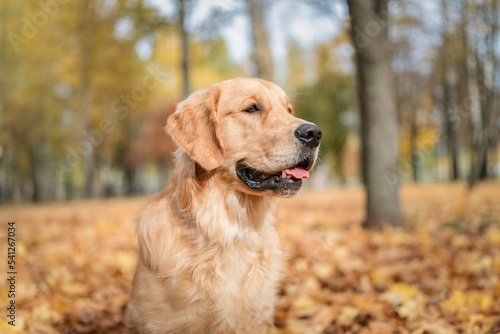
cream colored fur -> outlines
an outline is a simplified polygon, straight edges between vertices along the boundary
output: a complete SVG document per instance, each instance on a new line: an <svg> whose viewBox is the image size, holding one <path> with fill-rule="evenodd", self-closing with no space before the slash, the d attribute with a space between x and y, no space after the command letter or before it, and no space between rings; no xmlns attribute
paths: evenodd
<svg viewBox="0 0 500 334"><path fill-rule="evenodd" d="M178 110L169 119L167 130L180 146L176 153L171 185L153 199L140 215L137 231L140 254L127 313L127 325L131 333L265 333L272 323L277 284L280 278L283 258L274 224L278 197L269 192L260 193L250 189L237 178L234 170L237 162L244 158L265 170L279 170L293 157L299 146L293 135L293 129L306 122L292 116L291 107L284 92L274 84L256 79L232 79L196 93L178 106ZM242 110L252 101L256 101L269 112L260 116L245 114Z"/></svg>

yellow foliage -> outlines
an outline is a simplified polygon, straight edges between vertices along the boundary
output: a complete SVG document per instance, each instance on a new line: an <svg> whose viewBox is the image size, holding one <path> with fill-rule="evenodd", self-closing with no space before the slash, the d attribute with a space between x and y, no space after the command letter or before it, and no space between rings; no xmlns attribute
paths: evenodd
<svg viewBox="0 0 500 334"><path fill-rule="evenodd" d="M478 292L472 292L454 291L449 299L441 303L441 306L446 310L453 313L466 313L485 312L489 310L494 300L491 294L486 294Z"/></svg>
<svg viewBox="0 0 500 334"><path fill-rule="evenodd" d="M340 314L337 319L337 321L340 325L345 326L349 326L353 324L354 320L359 314L360 313L359 309L350 306L346 306L341 309Z"/></svg>
<svg viewBox="0 0 500 334"><path fill-rule="evenodd" d="M434 127L421 127L418 134L415 145L417 150L420 152L427 153L433 152L432 151L439 140L439 136ZM411 145L409 136L406 131L400 138L400 151L403 161L409 161L411 150Z"/></svg>
<svg viewBox="0 0 500 334"><path fill-rule="evenodd" d="M380 296L381 300L388 302L394 309L401 318L406 318L413 319L418 317L423 310L425 305L424 306L425 299L420 291L416 286L403 283L396 283L391 286L387 292L385 292Z"/></svg>
<svg viewBox="0 0 500 334"><path fill-rule="evenodd" d="M402 187L402 199L411 228L366 231L359 226L363 218L364 196L362 189L338 190L323 192L306 191L291 199L281 201L277 227L282 246L288 256L276 306L274 325L268 333L360 333L367 334L390 333L495 333L500 312L500 256L497 237L500 233L500 187L498 183L485 183L464 200L463 184ZM137 259L136 217L148 199L146 198L84 201L46 205L2 207L0 220L7 221L14 219L23 224L19 232L23 240L18 255L23 269L16 286L20 294L16 297L20 333L83 333L120 333L124 331L124 312ZM2 301L8 292L6 281L0 281ZM0 333L14 333L2 319Z"/></svg>

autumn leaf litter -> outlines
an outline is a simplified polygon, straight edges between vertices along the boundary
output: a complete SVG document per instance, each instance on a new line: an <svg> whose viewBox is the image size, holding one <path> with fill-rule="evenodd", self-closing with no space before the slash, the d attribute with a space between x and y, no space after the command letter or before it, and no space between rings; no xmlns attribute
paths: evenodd
<svg viewBox="0 0 500 334"><path fill-rule="evenodd" d="M294 198L281 201L278 219L278 230L283 248L288 256L285 264L285 278L280 287L274 324L269 333L437 333L500 333L500 183L490 182L480 186L471 193L467 192L464 184L440 185L413 185L402 188L402 200L407 218L404 228L367 231L359 227L363 217L363 193L361 189L347 189L322 192L304 191ZM148 199L134 199L96 200L44 205L11 206L3 208L0 214L2 221L15 220L18 227L17 259L20 270L16 300L18 308L17 331L31 333L124 333L124 312L137 257L137 244L134 233L135 219ZM13 332L11 327L2 319L0 333ZM0 284L2 296L6 295L7 285L3 280Z"/></svg>

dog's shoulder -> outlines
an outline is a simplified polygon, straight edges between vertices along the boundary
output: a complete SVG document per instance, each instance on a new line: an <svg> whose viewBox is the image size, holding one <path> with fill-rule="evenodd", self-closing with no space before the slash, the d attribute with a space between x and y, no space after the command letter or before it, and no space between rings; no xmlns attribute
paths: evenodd
<svg viewBox="0 0 500 334"><path fill-rule="evenodd" d="M137 230L137 234L140 235L147 231L151 229L157 229L162 228L165 224L172 211L170 203L171 191L168 187L166 189L155 195L150 199L148 203L141 212L138 219Z"/></svg>
<svg viewBox="0 0 500 334"><path fill-rule="evenodd" d="M172 190L167 188L154 196L142 211L138 219L136 231L139 242L140 258L147 267L154 271L163 265L161 262L163 257L168 255L169 248L173 242L175 225L173 223L175 219L173 216L172 199L171 201Z"/></svg>

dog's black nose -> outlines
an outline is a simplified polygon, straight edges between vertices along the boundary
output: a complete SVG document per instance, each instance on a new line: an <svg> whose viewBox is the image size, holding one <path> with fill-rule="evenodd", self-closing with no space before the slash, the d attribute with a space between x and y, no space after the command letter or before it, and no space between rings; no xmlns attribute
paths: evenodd
<svg viewBox="0 0 500 334"><path fill-rule="evenodd" d="M295 131L295 136L307 146L310 148L315 148L319 146L320 140L322 136L321 129L317 126L313 124L303 124L298 127Z"/></svg>

